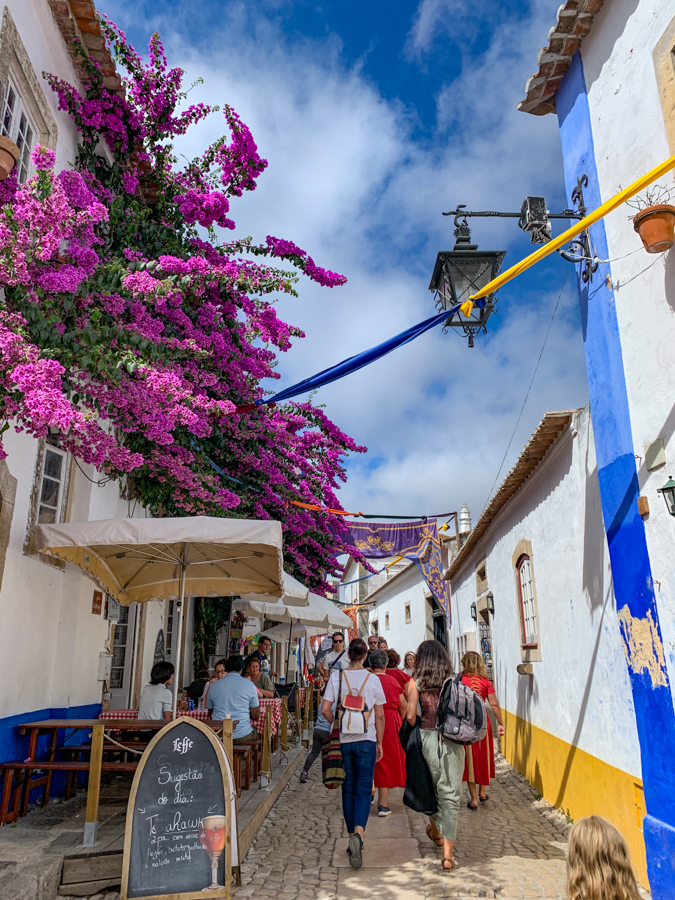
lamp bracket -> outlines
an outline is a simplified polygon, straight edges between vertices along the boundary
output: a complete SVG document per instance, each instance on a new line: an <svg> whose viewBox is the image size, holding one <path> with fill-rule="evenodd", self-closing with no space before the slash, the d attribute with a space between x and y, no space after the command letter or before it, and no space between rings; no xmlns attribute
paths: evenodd
<svg viewBox="0 0 675 900"><path fill-rule="evenodd" d="M544 198L536 197L527 197L519 212L481 211L467 210L465 204L458 205L455 210L441 213L445 216L453 216L456 229L455 235L461 241L470 242L470 231L467 219L473 217L508 218L516 218L520 228L530 233L532 243L548 243L551 239L550 219L583 219L587 213L582 189L588 186L588 176L584 174L577 179L577 186L573 189L571 199L576 209L565 209L559 213L551 213L546 207ZM589 232L585 229L578 237L571 241L566 249L556 251L568 262L584 264L580 276L584 282L592 281L592 276L599 266L591 250Z"/></svg>

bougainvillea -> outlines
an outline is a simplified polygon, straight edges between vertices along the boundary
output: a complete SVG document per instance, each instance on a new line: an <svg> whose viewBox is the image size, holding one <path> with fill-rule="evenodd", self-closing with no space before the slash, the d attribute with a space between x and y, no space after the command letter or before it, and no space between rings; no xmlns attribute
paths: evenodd
<svg viewBox="0 0 675 900"><path fill-rule="evenodd" d="M260 380L276 377L276 351L285 351L302 331L279 320L272 303L279 293L294 294L299 270L322 286L342 285L345 277L321 268L295 243L270 236L260 245L249 239L220 243L214 226L232 229L231 201L252 190L266 167L250 132L231 106L223 110L229 133L181 169L171 141L215 109L200 104L181 111L183 71L168 68L159 36L153 35L146 64L112 22L103 21L104 36L125 73L123 94L107 92L96 64L76 45L87 79L85 96L56 77L44 74L82 136L74 169L54 174L54 151L37 146L33 153L34 176L20 187L11 176L0 188L0 280L5 290L0 309L0 418L39 438L57 427L62 446L109 477L119 479L129 499L136 498L155 515L213 515L278 519L283 523L286 568L314 589L325 592L328 573L338 573L344 526L339 516L294 507L291 500L340 508L335 492L345 477L344 454L363 451L309 401L235 415L235 408L265 396ZM296 270L277 269L271 259L287 260Z"/></svg>

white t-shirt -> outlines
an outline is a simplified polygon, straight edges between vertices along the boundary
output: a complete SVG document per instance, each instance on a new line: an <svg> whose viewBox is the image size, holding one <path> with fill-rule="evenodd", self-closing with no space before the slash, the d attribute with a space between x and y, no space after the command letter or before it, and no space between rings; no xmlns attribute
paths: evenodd
<svg viewBox="0 0 675 900"><path fill-rule="evenodd" d="M172 692L163 684L147 684L142 690L139 708L138 717L141 720L160 720L164 718L164 711L172 711L173 697Z"/></svg>
<svg viewBox="0 0 675 900"><path fill-rule="evenodd" d="M364 681L368 679L362 694L365 700L365 705L371 713L366 734L345 735L340 733L340 743L354 742L365 740L376 742L376 733L374 705L385 705L386 700L383 688L379 678L366 670L361 670L342 671L342 696L350 692L355 695L359 693ZM335 703L338 699L340 671L332 671L322 699ZM349 684L349 690L347 686L347 680Z"/></svg>
<svg viewBox="0 0 675 900"><path fill-rule="evenodd" d="M320 665L331 671L341 669L346 669L350 663L347 651L332 651L325 656Z"/></svg>

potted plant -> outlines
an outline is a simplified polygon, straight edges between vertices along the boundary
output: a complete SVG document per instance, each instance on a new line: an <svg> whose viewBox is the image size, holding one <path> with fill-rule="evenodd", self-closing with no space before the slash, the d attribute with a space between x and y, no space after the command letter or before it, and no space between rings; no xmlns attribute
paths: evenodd
<svg viewBox="0 0 675 900"><path fill-rule="evenodd" d="M674 189L661 185L655 185L646 191L644 197L638 196L628 204L639 211L632 218L635 231L639 234L647 253L661 253L671 248L674 242L675 224L675 207L668 202L671 198Z"/></svg>
<svg viewBox="0 0 675 900"><path fill-rule="evenodd" d="M0 181L5 180L13 169L19 157L20 152L17 145L6 137L0 135Z"/></svg>

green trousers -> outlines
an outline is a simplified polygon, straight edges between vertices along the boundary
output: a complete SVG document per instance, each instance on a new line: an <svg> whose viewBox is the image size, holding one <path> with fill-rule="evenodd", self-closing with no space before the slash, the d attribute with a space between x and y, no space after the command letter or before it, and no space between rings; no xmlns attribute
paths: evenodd
<svg viewBox="0 0 675 900"><path fill-rule="evenodd" d="M460 803L463 773L465 761L465 751L463 746L441 738L436 730L425 730L420 731L422 741L423 753L430 770L435 790L439 811L431 817L443 838L454 842L456 836L457 826Z"/></svg>

